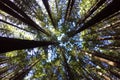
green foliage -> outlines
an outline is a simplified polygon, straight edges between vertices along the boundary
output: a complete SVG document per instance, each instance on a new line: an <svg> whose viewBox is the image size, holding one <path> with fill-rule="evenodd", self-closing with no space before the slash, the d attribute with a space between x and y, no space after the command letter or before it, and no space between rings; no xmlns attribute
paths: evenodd
<svg viewBox="0 0 120 80"><path fill-rule="evenodd" d="M45 30L50 35L46 35L31 27L35 27L30 25L25 23L11 15L8 14L1 10L0 11L0 19L11 22L11 23L19 26L19 27L24 29L30 31L34 32L35 34L24 31L10 25L0 22L0 36L16 38L30 40L38 40L42 41L46 40L55 42L58 44L53 45L34 48L35 49L18 50L5 53L0 53L0 79L5 80L11 79L12 77L16 78L16 76L20 78L23 78L20 76L25 76L23 80L72 80L72 79L69 78L73 78L73 80L98 80L111 79L117 80L119 78L119 74L120 68L119 70L120 56L120 40L119 42L120 36L120 23L119 18L120 20L120 14L116 15L111 18L109 18L105 19L98 23L91 26L85 30L76 35L72 37L68 37L67 33L72 30L74 31L69 34L76 33L77 29L81 27L87 21L91 19L102 10L105 6L109 5L109 0L108 0L101 6L82 23L81 24L77 24L79 19L82 20L93 6L99 1L97 0L75 0L75 2L71 9L71 13L68 18L68 19L65 20L65 15L67 12L66 10L68 5L68 1L62 0L48 0L50 12L46 10L42 2L42 0L12 0L13 3L17 5L20 9L24 11L27 16L31 19L37 24ZM111 72L117 69L116 74L114 74ZM23 17L25 17L24 16L17 12L17 14ZM17 75L23 72L25 74ZM112 63L114 64L110 64L110 61L114 62ZM51 13L52 17L49 17ZM56 30L54 26L54 24L56 26ZM36 62L34 61L39 60L37 63ZM33 64L32 68L30 68L31 66ZM53 23L52 21L51 19L53 19ZM3 0L0 1L1 3ZM27 20L26 16L25 19ZM68 11L70 11L69 8ZM0 49L2 49L1 46ZM68 0L71 1L73 0ZM117 38L115 37L118 36ZM20 45L15 45L18 46Z"/></svg>

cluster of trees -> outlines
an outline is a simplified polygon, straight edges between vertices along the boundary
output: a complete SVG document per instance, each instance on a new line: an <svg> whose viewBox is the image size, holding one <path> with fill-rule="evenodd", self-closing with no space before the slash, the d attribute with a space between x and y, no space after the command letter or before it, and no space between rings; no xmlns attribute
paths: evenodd
<svg viewBox="0 0 120 80"><path fill-rule="evenodd" d="M43 80L100 80L120 80L120 0L62 0L0 0L0 79L3 80Z"/></svg>

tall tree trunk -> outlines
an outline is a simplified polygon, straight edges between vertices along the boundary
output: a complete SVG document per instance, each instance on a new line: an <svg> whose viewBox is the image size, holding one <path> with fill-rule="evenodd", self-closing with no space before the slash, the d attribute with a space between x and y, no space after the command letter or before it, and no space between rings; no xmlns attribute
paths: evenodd
<svg viewBox="0 0 120 80"><path fill-rule="evenodd" d="M82 23L92 14L94 13L92 12L94 12L107 0L99 0L90 10L86 13L84 18L82 20L80 19L77 24L81 24Z"/></svg>
<svg viewBox="0 0 120 80"><path fill-rule="evenodd" d="M120 11L116 12L115 14L111 15L105 19L102 21L104 21L108 20L112 18L120 15Z"/></svg>
<svg viewBox="0 0 120 80"><path fill-rule="evenodd" d="M56 29L57 28L55 24L52 16L50 7L48 1L49 0L42 0L45 7L50 18L54 28Z"/></svg>
<svg viewBox="0 0 120 80"><path fill-rule="evenodd" d="M120 72L116 71L110 69L110 72L115 76L120 79Z"/></svg>
<svg viewBox="0 0 120 80"><path fill-rule="evenodd" d="M63 59L63 65L65 69L66 79L69 80L74 80L74 76L69 65L65 56L65 54L63 50L65 48L61 49L61 55Z"/></svg>
<svg viewBox="0 0 120 80"><path fill-rule="evenodd" d="M30 64L31 65L26 66L25 68L20 71L22 72L20 72L11 78L9 79L12 80L19 80L17 79L21 80L25 79L24 78L29 72L32 68L34 66L39 62L41 58L38 59Z"/></svg>
<svg viewBox="0 0 120 80"><path fill-rule="evenodd" d="M114 46L103 46L98 48L109 50L120 50L120 47Z"/></svg>
<svg viewBox="0 0 120 80"><path fill-rule="evenodd" d="M84 35L86 36L92 34L90 35L94 34L97 34L108 31L109 30L116 31L114 30L118 31L118 29L115 29L120 26L120 21L119 20L107 26L103 26L103 27L98 29L98 30L90 32Z"/></svg>
<svg viewBox="0 0 120 80"><path fill-rule="evenodd" d="M88 52L90 55L91 53L94 58L107 63L108 64L112 66L116 66L116 67L120 68L120 62L117 58L116 60L116 57L113 57L102 53L96 52Z"/></svg>
<svg viewBox="0 0 120 80"><path fill-rule="evenodd" d="M71 71L71 68L69 66L69 64L68 64L64 54L63 53L63 58L64 62L63 63L67 76L67 80L74 80L74 77Z"/></svg>
<svg viewBox="0 0 120 80"><path fill-rule="evenodd" d="M73 6L75 2L75 0L68 0L67 11L66 9L65 20L67 20L68 19L71 13Z"/></svg>
<svg viewBox="0 0 120 80"><path fill-rule="evenodd" d="M56 44L54 42L46 41L40 41L28 40L24 40L12 38L0 37L0 53L9 52L10 51L17 50L26 49L38 47L46 46Z"/></svg>
<svg viewBox="0 0 120 80"><path fill-rule="evenodd" d="M35 29L39 30L44 33L48 35L49 35L47 32L38 25L28 16L18 7L12 2L9 0L1 0L0 3L0 9L4 11L14 17L22 21L32 27L37 28Z"/></svg>
<svg viewBox="0 0 120 80"><path fill-rule="evenodd" d="M58 14L59 13L58 10L59 12L58 5L58 0L55 0L56 7L57 13Z"/></svg>
<svg viewBox="0 0 120 80"><path fill-rule="evenodd" d="M0 61L0 65L4 64L8 62L8 60L3 60L5 61Z"/></svg>
<svg viewBox="0 0 120 80"><path fill-rule="evenodd" d="M103 9L90 20L88 21L83 25L79 27L76 31L72 31L68 32L68 36L71 37L80 32L90 27L95 24L108 17L116 12L118 12L120 9L120 0L113 0L108 6ZM69 33L73 33L71 34L69 36ZM106 12L107 12L107 13L106 14Z"/></svg>
<svg viewBox="0 0 120 80"><path fill-rule="evenodd" d="M115 76L120 79L120 76L119 71L115 71L117 70L113 67L112 69L112 67L108 68L106 68L100 63L102 62L99 63L95 61L92 60L93 63L99 66L104 70L108 72L107 73L111 72L109 73Z"/></svg>
<svg viewBox="0 0 120 80"><path fill-rule="evenodd" d="M14 66L9 66L9 69L8 67L4 69L3 68L0 72L0 76L1 75L15 67L17 65L12 65Z"/></svg>
<svg viewBox="0 0 120 80"><path fill-rule="evenodd" d="M120 36L112 36L110 37L104 38L100 38L88 40L86 41L96 41L109 40L120 40Z"/></svg>
<svg viewBox="0 0 120 80"><path fill-rule="evenodd" d="M21 30L28 32L35 34L35 32L32 32L22 28L18 27L18 26L11 23L3 20L1 18L0 21L1 22L8 24Z"/></svg>

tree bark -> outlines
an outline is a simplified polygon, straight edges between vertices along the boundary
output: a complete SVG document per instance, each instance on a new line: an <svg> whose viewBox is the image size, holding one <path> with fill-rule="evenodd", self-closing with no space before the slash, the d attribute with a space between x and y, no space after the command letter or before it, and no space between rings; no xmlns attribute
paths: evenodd
<svg viewBox="0 0 120 80"><path fill-rule="evenodd" d="M98 30L95 31L92 31L86 34L85 35L87 36L87 35L90 35L91 34L92 35L92 34L99 34L99 33L105 32L111 30L111 31L115 31L115 32L119 30L116 28L120 26L120 21L117 21L107 26L104 26L105 27L99 28ZM116 30L116 31L115 30Z"/></svg>
<svg viewBox="0 0 120 80"><path fill-rule="evenodd" d="M38 59L27 66L23 69L21 70L22 71L17 74L14 74L16 75L9 79L12 80L19 80L17 79L21 80L25 79L24 78L29 72L32 68L34 66L39 62L41 58Z"/></svg>
<svg viewBox="0 0 120 80"><path fill-rule="evenodd" d="M93 12L97 10L106 0L100 0L90 9L82 20L80 19L77 24L81 24L82 23L92 14L93 14Z"/></svg>
<svg viewBox="0 0 120 80"><path fill-rule="evenodd" d="M1 18L0 21L1 22L8 24L21 30L28 32L35 34L35 32L32 32L22 28L18 27L18 26L11 23L3 20Z"/></svg>
<svg viewBox="0 0 120 80"><path fill-rule="evenodd" d="M14 17L22 21L30 26L35 28L35 29L39 30L44 33L48 35L49 35L47 32L38 25L28 16L18 7L12 2L8 0L1 0L0 3L0 9Z"/></svg>
<svg viewBox="0 0 120 80"><path fill-rule="evenodd" d="M15 67L17 65L13 65L13 66L8 67L10 68L7 67L6 69L2 69L0 72L0 76L1 75Z"/></svg>
<svg viewBox="0 0 120 80"><path fill-rule="evenodd" d="M54 42L46 41L40 41L28 40L24 40L12 38L0 37L0 53L9 52L10 51L17 50L26 49L38 47L46 46L56 44Z"/></svg>
<svg viewBox="0 0 120 80"><path fill-rule="evenodd" d="M92 54L93 57L95 57L97 59L98 58L98 60L104 59L105 63L106 61L110 61L111 63L114 63L114 66L115 66L117 67L120 68L120 61L116 59L116 58L102 53L99 53L99 52L89 52L89 54ZM96 56L96 57L95 56ZM109 62L108 62L109 63Z"/></svg>
<svg viewBox="0 0 120 80"><path fill-rule="evenodd" d="M63 64L65 71L66 79L69 80L74 80L74 76L68 63L67 64L67 60L63 51L64 47L62 50L61 48L61 52L62 54L61 55L63 59Z"/></svg>
<svg viewBox="0 0 120 80"><path fill-rule="evenodd" d="M109 40L120 40L120 36L112 36L110 37L104 38L100 38L88 40L86 41L96 41Z"/></svg>
<svg viewBox="0 0 120 80"><path fill-rule="evenodd" d="M99 22L104 19L108 17L116 12L118 12L120 9L120 0L113 0L108 6L103 9L90 20L85 23L85 24L81 26L75 31L70 31L69 34L70 32L73 33L67 36L71 37L84 30ZM106 12L107 12L107 13L106 14Z"/></svg>
<svg viewBox="0 0 120 80"><path fill-rule="evenodd" d="M65 16L65 20L67 20L71 13L73 6L75 2L75 0L69 0L68 3L68 4Z"/></svg>
<svg viewBox="0 0 120 80"><path fill-rule="evenodd" d="M110 69L110 73L111 73L115 76L120 79L120 73L116 71Z"/></svg>
<svg viewBox="0 0 120 80"><path fill-rule="evenodd" d="M67 80L74 80L74 77L71 71L71 67L70 69L68 62L67 64L67 61L65 57L65 55L63 55L64 61L63 63L65 64L63 64L66 71L65 71L67 75Z"/></svg>
<svg viewBox="0 0 120 80"><path fill-rule="evenodd" d="M49 0L42 0L45 7L50 18L54 28L56 29L56 26L53 19L50 8L48 1Z"/></svg>

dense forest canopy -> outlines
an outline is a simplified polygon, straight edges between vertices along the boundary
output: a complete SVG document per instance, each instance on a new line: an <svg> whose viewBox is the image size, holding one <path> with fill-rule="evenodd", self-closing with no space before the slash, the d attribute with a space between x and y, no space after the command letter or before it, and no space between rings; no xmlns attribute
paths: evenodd
<svg viewBox="0 0 120 80"><path fill-rule="evenodd" d="M0 0L0 80L120 80L120 0Z"/></svg>

